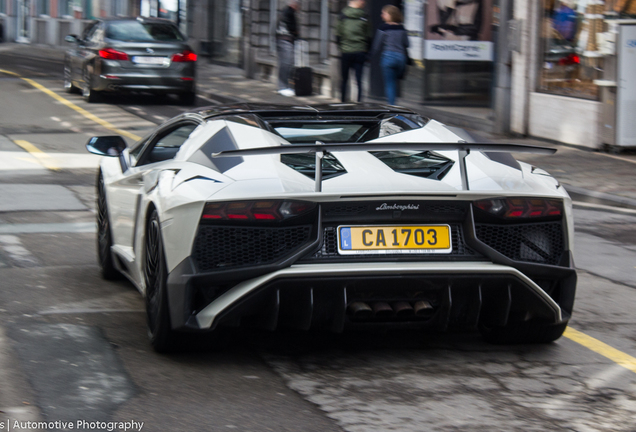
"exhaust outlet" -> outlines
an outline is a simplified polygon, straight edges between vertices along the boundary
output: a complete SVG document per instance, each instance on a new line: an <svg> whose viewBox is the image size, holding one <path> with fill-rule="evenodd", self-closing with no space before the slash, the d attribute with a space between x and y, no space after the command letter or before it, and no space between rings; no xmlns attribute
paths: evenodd
<svg viewBox="0 0 636 432"><path fill-rule="evenodd" d="M420 300L414 303L414 312L416 316L424 316L431 312L433 308L429 301L424 300Z"/></svg>
<svg viewBox="0 0 636 432"><path fill-rule="evenodd" d="M373 316L373 310L367 303L361 302L352 302L348 307L348 313L352 316L356 318L368 318Z"/></svg>
<svg viewBox="0 0 636 432"><path fill-rule="evenodd" d="M403 301L398 301L400 302L395 302L391 305L398 317L406 317L414 315L414 310L412 306L407 302Z"/></svg>
<svg viewBox="0 0 636 432"><path fill-rule="evenodd" d="M388 303L384 302L375 302L373 305L373 310L375 317L381 318L386 317L390 317L394 315L394 311Z"/></svg>

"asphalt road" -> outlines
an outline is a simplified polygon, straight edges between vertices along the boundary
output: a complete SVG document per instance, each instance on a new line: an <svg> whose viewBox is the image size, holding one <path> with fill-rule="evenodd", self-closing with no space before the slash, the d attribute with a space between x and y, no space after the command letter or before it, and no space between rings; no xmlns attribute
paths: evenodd
<svg viewBox="0 0 636 432"><path fill-rule="evenodd" d="M494 346L484 343L476 332L424 335L418 332L329 334L267 333L244 330L230 334L223 350L158 356L147 344L142 298L127 281L102 281L96 262L94 217L94 187L97 159L83 150L89 136L125 131L129 140L144 134L157 122L183 109L151 98L140 103L115 99L101 104L87 104L78 96L61 92L61 75L45 65L12 63L11 70L52 91L53 95L16 76L0 75L0 237L0 424L16 420L144 422L143 431L185 430L190 431L458 431L636 431L636 341L634 323L636 248L632 230L636 223L636 212L582 205L576 207L576 259L580 280L570 334L547 346ZM88 113L103 121L99 125Z"/></svg>

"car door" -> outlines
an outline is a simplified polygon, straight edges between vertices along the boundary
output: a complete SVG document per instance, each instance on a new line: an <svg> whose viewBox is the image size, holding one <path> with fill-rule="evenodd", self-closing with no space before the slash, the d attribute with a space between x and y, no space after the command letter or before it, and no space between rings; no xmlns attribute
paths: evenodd
<svg viewBox="0 0 636 432"><path fill-rule="evenodd" d="M82 34L81 38L78 42L75 71L75 75L78 82L83 83L85 82L86 76L85 72L88 70L88 66L97 53L96 46L95 36L99 29L101 24L99 21L95 21L88 26Z"/></svg>
<svg viewBox="0 0 636 432"><path fill-rule="evenodd" d="M160 171L168 166L183 144L189 137L191 132L201 123L192 119L182 120L164 126L142 143L138 154L134 150L131 155L131 166L126 169L121 178L111 183L110 187L110 213L114 242L117 249L132 259L134 255L134 241L136 229L139 223L138 216L143 195L152 189Z"/></svg>

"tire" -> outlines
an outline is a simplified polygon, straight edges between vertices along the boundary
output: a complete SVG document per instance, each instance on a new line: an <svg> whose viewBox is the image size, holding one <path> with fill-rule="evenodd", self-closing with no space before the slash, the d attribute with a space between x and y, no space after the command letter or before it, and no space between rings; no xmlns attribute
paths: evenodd
<svg viewBox="0 0 636 432"><path fill-rule="evenodd" d="M95 103L101 101L101 96L100 92L98 92L92 89L91 82L92 82L91 75L89 75L87 71L84 74L84 82L82 90L82 94L85 101L89 103Z"/></svg>
<svg viewBox="0 0 636 432"><path fill-rule="evenodd" d="M180 93L179 96L179 100L182 105L187 106L194 106L196 102L196 93L194 92L188 92L184 93Z"/></svg>
<svg viewBox="0 0 636 432"><path fill-rule="evenodd" d="M553 324L548 324L530 321L504 327L498 326L490 327L484 324L479 324L479 330L486 341L493 344L503 345L518 344L544 344L552 342L561 337L567 327L567 323Z"/></svg>
<svg viewBox="0 0 636 432"><path fill-rule="evenodd" d="M178 334L171 327L167 297L167 273L163 243L161 237L159 217L155 209L149 219L146 227L144 252L144 278L146 287L145 300L148 330L148 334L151 345L156 352L163 353L173 352L182 348L179 344Z"/></svg>
<svg viewBox="0 0 636 432"><path fill-rule="evenodd" d="M72 78L71 69L67 62L64 65L64 84L63 84L65 92L70 93L80 93L80 89L77 87L72 83Z"/></svg>
<svg viewBox="0 0 636 432"><path fill-rule="evenodd" d="M97 238L98 260L101 270L102 277L107 280L115 280L120 278L121 274L114 265L113 256L111 252L111 247L113 246L111 226L109 218L108 210L103 177L100 171L97 181L97 223L98 229Z"/></svg>

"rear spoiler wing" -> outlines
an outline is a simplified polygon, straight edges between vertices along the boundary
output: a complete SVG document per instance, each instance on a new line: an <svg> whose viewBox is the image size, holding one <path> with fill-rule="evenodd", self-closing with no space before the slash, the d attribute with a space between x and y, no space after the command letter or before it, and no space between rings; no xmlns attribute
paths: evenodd
<svg viewBox="0 0 636 432"><path fill-rule="evenodd" d="M554 154L557 150L553 148L518 144L469 143L465 142L408 143L402 142L334 143L325 143L318 141L314 144L298 144L246 149L229 150L213 153L211 157L228 157L282 154L316 153L315 192L322 192L322 158L328 153L350 151L384 151L401 150L424 151L442 151L457 150L459 154L459 165L463 190L469 190L468 178L466 168L465 157L472 151L495 152L508 152L543 154Z"/></svg>

